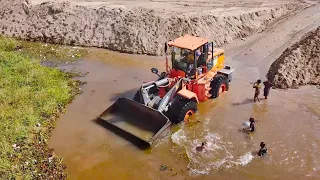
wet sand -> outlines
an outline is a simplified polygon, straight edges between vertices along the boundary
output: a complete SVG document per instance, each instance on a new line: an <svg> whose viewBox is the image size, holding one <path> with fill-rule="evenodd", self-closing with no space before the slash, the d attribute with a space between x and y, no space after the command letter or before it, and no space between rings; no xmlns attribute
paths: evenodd
<svg viewBox="0 0 320 180"><path fill-rule="evenodd" d="M132 98L141 83L157 78L150 71L151 66L164 68L164 58L126 55L102 50L96 50L88 57L71 65L67 65L63 68L70 69L75 68L80 71L90 73L80 79L88 83L82 87L84 92L68 107L67 112L58 122L49 143L57 155L62 156L67 166L67 170L70 179L195 179L199 177L203 179L320 179L320 154L318 150L320 146L320 92L317 88L308 86L295 90L272 90L268 100L261 100L261 103L252 103L253 93L252 82L259 78L263 78L273 60L288 46L307 31L319 25L319 6L315 6L304 11L282 23L250 38L245 41L238 41L226 47L227 63L236 67L236 79L232 82L230 90L219 98L199 104L199 111L194 119L200 123L180 124L172 127L169 135L159 141L152 149L142 150L123 138L106 129L104 125L95 121L96 117L120 97L126 96ZM251 137L239 130L243 122L249 119L250 116L258 120L256 132ZM270 154L265 158L258 157L253 153L258 150L260 141L265 141ZM210 142L211 146L206 154L194 152L195 145L204 140ZM164 171L159 171L162 164L168 165L168 169ZM170 138L175 133L174 139L176 143Z"/></svg>

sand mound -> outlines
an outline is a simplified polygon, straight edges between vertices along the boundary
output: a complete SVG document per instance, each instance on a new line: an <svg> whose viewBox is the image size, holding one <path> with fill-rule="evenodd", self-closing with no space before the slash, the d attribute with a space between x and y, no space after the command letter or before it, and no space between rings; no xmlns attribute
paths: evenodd
<svg viewBox="0 0 320 180"><path fill-rule="evenodd" d="M46 2L39 4L33 4L27 0L0 0L0 33L10 37L15 37L27 40L32 40L63 44L74 45L101 47L122 52L145 54L155 55L159 55L163 53L163 47L165 42L186 33L210 38L215 42L217 46L230 42L234 39L247 36L264 29L273 22L290 13L309 6L309 4L294 0L289 3L282 3L278 5L266 6L258 5L254 8L234 8L225 13L223 11L209 10L197 13L192 12L174 13L161 13L154 10L141 7L134 7L103 5L89 6L68 2Z"/></svg>
<svg viewBox="0 0 320 180"><path fill-rule="evenodd" d="M309 84L316 85L320 85L320 26L316 31L310 32L306 35L298 42L289 48L285 50L281 56L272 64L267 75L268 79L275 83L276 87L281 88L293 88L297 85L304 85Z"/></svg>

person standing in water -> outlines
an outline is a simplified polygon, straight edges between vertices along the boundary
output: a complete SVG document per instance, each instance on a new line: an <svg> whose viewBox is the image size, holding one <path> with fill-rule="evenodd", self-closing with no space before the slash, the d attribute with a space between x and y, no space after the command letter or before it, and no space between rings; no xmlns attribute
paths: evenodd
<svg viewBox="0 0 320 180"><path fill-rule="evenodd" d="M275 85L270 82L271 81L265 80L267 81L263 82L264 86L264 94L266 100L268 98L271 87Z"/></svg>
<svg viewBox="0 0 320 180"><path fill-rule="evenodd" d="M267 150L266 145L264 142L261 142L260 145L260 149L258 153L258 156L263 156L267 154Z"/></svg>
<svg viewBox="0 0 320 180"><path fill-rule="evenodd" d="M257 99L259 103L260 102L259 97L258 97L260 93L261 84L261 80L259 79L260 80L256 80L258 81L254 83L253 88L255 88L254 101L255 103Z"/></svg>

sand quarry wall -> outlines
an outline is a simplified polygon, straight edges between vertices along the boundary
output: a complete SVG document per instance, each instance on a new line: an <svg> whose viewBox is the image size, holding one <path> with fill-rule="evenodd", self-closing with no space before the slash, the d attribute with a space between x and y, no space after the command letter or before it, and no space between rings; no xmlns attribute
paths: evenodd
<svg viewBox="0 0 320 180"><path fill-rule="evenodd" d="M267 75L268 79L275 83L275 86L279 88L295 88L299 85L304 85L309 84L316 85L320 85L320 26L314 31L310 32L304 36L301 40L285 50L281 56L272 64Z"/></svg>
<svg viewBox="0 0 320 180"><path fill-rule="evenodd" d="M214 41L217 46L230 42L234 39L248 36L253 33L265 29L267 25L288 14L308 6L308 4L302 3L296 3L282 5L278 7L262 8L260 10L246 11L232 15L214 15L211 13L191 14L163 15L155 13L151 10L140 7L131 9L123 7L110 7L106 6L94 7L90 7L78 5L68 2L47 2L39 4L32 4L27 0L0 0L0 33L10 37L15 37L27 40L33 40L54 43L73 45L101 47L122 52L155 55L162 55L164 43L181 35L187 33L195 35L207 37Z"/></svg>

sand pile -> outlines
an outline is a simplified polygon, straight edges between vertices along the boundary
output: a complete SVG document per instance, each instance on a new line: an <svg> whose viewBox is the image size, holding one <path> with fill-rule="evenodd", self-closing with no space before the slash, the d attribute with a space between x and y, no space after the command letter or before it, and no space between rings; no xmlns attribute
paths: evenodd
<svg viewBox="0 0 320 180"><path fill-rule="evenodd" d="M309 4L295 0L290 3L267 7L259 6L256 8L230 11L233 13L226 13L206 11L197 13L192 12L188 13L158 13L153 9L138 7L129 8L125 6L111 6L107 5L91 6L86 6L68 2L46 2L39 4L33 4L27 0L0 0L0 33L10 37L15 37L27 40L34 40L55 43L73 45L101 47L122 52L156 55L162 54L164 43L181 35L187 33L195 35L208 37L214 41L217 46L230 42L235 39L247 36L264 29L273 22L284 16L309 6Z"/></svg>
<svg viewBox="0 0 320 180"><path fill-rule="evenodd" d="M309 33L303 37L300 41L296 43L292 46L284 51L282 55L272 64L267 75L268 79L275 83L276 87L281 88L294 88L299 85L304 85L309 84L316 85L320 85L320 27L314 31Z"/></svg>

